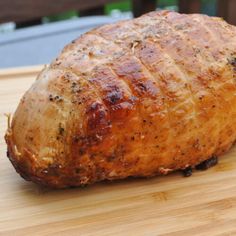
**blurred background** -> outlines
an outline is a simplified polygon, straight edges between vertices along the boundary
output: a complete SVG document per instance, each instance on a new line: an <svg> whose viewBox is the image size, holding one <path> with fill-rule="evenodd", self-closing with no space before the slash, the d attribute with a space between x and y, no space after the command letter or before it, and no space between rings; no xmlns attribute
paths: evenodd
<svg viewBox="0 0 236 236"><path fill-rule="evenodd" d="M184 13L201 13L223 17L228 22L236 25L236 0L125 0L121 1L115 0L42 0L38 1L32 0L0 0L0 68L24 66L49 63L61 50L65 45L83 33L95 27L120 20L139 16L150 11L162 9L167 9Z"/></svg>

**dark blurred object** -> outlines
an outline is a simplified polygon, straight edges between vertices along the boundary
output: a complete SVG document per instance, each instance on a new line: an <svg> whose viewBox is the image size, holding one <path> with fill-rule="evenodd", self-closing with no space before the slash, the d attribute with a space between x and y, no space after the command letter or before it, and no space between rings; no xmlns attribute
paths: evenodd
<svg viewBox="0 0 236 236"><path fill-rule="evenodd" d="M236 13L235 15L236 9L236 0L218 0L216 1L217 7L216 5L217 11L217 16L219 16L225 19L228 23L236 25ZM200 13L201 11L201 5L202 1L200 0L179 0L179 12L182 13Z"/></svg>
<svg viewBox="0 0 236 236"><path fill-rule="evenodd" d="M201 11L201 1L199 0L179 0L179 12L182 13L197 13Z"/></svg>
<svg viewBox="0 0 236 236"><path fill-rule="evenodd" d="M0 23L7 22L11 21L16 22L17 28L29 26L39 24L41 23L41 18L45 16L49 16L62 13L67 11L74 10L79 12L80 16L99 15L104 15L104 5L109 3L116 2L120 2L117 0L56 0L58 1L48 0L35 1L33 0L14 0L8 1L4 0L0 0L0 7L1 11L0 18ZM133 0L133 12L136 17L141 15L147 12L152 11L156 9L156 0Z"/></svg>
<svg viewBox="0 0 236 236"><path fill-rule="evenodd" d="M103 14L101 7L108 3L117 2L117 0L59 0L55 1L51 0L43 0L39 1L29 0L14 0L8 1L4 0L0 0L0 7L1 11L0 18L0 23L12 21L16 22L18 26L25 26L34 25L40 23L42 16L48 16L57 14L72 10L81 11L82 15L86 15L87 10L87 15L91 14L93 15L99 8L99 14Z"/></svg>
<svg viewBox="0 0 236 236"><path fill-rule="evenodd" d="M155 0L133 0L133 11L134 17L137 17L145 13L155 10L157 5L157 1Z"/></svg>
<svg viewBox="0 0 236 236"><path fill-rule="evenodd" d="M39 1L29 0L14 0L8 1L4 0L0 0L0 7L1 11L0 18L0 23L7 22L11 21L16 22L17 28L25 27L32 25L40 24L42 17L46 16L50 16L62 13L73 10L78 11L80 16L100 15L104 15L104 6L109 3L120 2L119 0L59 0L55 1L51 0L43 0ZM217 15L223 17L227 21L232 24L236 24L236 0L217 0L216 3ZM132 3L132 8L134 16L137 17L147 12L155 10L157 6L160 1L156 0L130 0ZM207 1L195 0L178 0L179 10L182 13L201 13L202 4Z"/></svg>
<svg viewBox="0 0 236 236"><path fill-rule="evenodd" d="M37 18L39 19L35 19L33 20L27 21L16 23L16 28L22 28L31 26L36 25L38 25L42 23L42 22L41 18Z"/></svg>
<svg viewBox="0 0 236 236"><path fill-rule="evenodd" d="M236 1L234 0L218 0L218 4L217 15L224 18L228 23L236 25Z"/></svg>
<svg viewBox="0 0 236 236"><path fill-rule="evenodd" d="M104 15L104 10L105 12L104 6L99 6L95 8L94 8L81 11L80 12L80 16L85 16L100 15Z"/></svg>

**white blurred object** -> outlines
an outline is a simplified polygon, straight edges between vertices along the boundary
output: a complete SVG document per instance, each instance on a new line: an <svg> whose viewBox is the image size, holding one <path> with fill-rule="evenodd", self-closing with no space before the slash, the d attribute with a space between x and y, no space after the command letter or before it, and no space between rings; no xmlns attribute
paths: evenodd
<svg viewBox="0 0 236 236"><path fill-rule="evenodd" d="M9 23L0 24L0 33L9 32L11 32L15 30L16 24L13 22L7 22Z"/></svg>
<svg viewBox="0 0 236 236"><path fill-rule="evenodd" d="M177 12L178 10L178 6L174 5L172 6L168 6L164 8L165 10L176 11Z"/></svg>
<svg viewBox="0 0 236 236"><path fill-rule="evenodd" d="M0 68L12 67L21 66L41 64L46 64L48 63L59 54L63 47L74 39L78 38L82 34L96 27L115 22L119 20L123 20L130 19L130 17L125 17L122 13L121 17L101 16L91 16L83 17L72 19L56 22L34 26L16 30L13 32L2 33L0 36Z"/></svg>
<svg viewBox="0 0 236 236"><path fill-rule="evenodd" d="M123 18L121 17L129 18L133 18L133 13L131 11L123 12L118 9L113 9L112 11L111 9L110 15L111 17L116 18ZM156 8L157 12L159 10L163 10L178 11L178 6L174 5L173 6L169 6L162 8Z"/></svg>
<svg viewBox="0 0 236 236"><path fill-rule="evenodd" d="M118 9L113 9L112 11L111 9L110 15L111 17L116 18L133 18L133 13L131 11L123 12Z"/></svg>

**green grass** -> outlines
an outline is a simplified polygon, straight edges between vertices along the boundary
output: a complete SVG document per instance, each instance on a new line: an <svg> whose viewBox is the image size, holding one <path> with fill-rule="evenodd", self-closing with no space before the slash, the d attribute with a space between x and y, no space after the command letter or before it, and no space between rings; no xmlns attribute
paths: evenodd
<svg viewBox="0 0 236 236"><path fill-rule="evenodd" d="M78 15L77 11L69 11L67 12L51 16L45 17L44 18L45 21L48 22L52 22L64 20L69 19L75 16L79 16Z"/></svg>
<svg viewBox="0 0 236 236"><path fill-rule="evenodd" d="M105 8L105 12L106 14L110 14L110 12L114 9L119 9L121 11L131 11L132 7L132 1L130 0L125 0L127 1L122 1L120 2L107 4ZM157 6L162 7L177 5L177 0L161 0L157 1Z"/></svg>
<svg viewBox="0 0 236 236"><path fill-rule="evenodd" d="M109 15L113 9L118 9L124 12L125 11L130 11L132 7L132 5L131 1L127 0L126 1L122 1L120 2L107 4L105 7L105 14Z"/></svg>

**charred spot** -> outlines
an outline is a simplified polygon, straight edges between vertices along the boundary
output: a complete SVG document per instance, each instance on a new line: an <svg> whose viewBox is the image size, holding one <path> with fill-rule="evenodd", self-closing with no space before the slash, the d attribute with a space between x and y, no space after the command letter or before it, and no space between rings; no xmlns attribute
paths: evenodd
<svg viewBox="0 0 236 236"><path fill-rule="evenodd" d="M184 177L190 177L192 174L192 167L190 166L182 170L182 173Z"/></svg>
<svg viewBox="0 0 236 236"><path fill-rule="evenodd" d="M206 170L210 168L211 167L215 166L218 162L218 158L217 156L213 156L213 157L209 159L202 162L195 167L197 170Z"/></svg>

